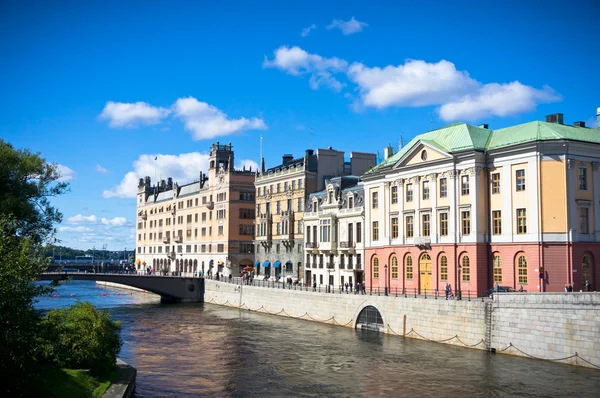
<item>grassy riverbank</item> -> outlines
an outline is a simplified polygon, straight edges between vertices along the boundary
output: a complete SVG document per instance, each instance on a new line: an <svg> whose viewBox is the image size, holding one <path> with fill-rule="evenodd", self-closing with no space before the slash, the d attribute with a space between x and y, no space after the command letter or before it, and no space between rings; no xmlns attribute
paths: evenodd
<svg viewBox="0 0 600 398"><path fill-rule="evenodd" d="M110 386L113 379L115 378L117 370L115 369L105 375L97 377L93 377L84 370L62 369L51 369L42 375L43 385L40 389L41 396L48 397L68 397L73 398L86 397L101 397Z"/></svg>

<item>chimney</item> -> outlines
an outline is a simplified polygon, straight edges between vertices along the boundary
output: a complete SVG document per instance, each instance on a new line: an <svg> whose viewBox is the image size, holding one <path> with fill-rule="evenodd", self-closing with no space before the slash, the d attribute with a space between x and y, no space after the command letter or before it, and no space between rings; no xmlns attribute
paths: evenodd
<svg viewBox="0 0 600 398"><path fill-rule="evenodd" d="M284 154L282 157L282 162L284 166L293 161L293 155L289 154Z"/></svg>
<svg viewBox="0 0 600 398"><path fill-rule="evenodd" d="M393 147L390 145L388 145L388 146L384 148L384 160L386 160L393 155Z"/></svg>
<svg viewBox="0 0 600 398"><path fill-rule="evenodd" d="M263 156L261 159L260 174L261 172L261 174L265 172L265 161Z"/></svg>
<svg viewBox="0 0 600 398"><path fill-rule="evenodd" d="M575 123L574 121L574 126L577 127L585 128L586 126L585 127L585 122L583 121L576 121Z"/></svg>
<svg viewBox="0 0 600 398"><path fill-rule="evenodd" d="M563 116L565 116L561 113L554 113L556 114L547 115L546 118L545 117L547 123L563 124Z"/></svg>

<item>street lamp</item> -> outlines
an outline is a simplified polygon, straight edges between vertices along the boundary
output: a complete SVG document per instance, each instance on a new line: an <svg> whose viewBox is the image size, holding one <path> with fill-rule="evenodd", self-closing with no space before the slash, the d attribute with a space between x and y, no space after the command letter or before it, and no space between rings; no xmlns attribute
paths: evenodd
<svg viewBox="0 0 600 398"><path fill-rule="evenodd" d="M388 274L387 276L388 265L386 263L384 266L385 273L384 276L384 284L385 296L389 295L388 294L387 279Z"/></svg>
<svg viewBox="0 0 600 398"><path fill-rule="evenodd" d="M93 247L92 262L92 267L97 274L97 271L95 267L94 259L95 251L95 244Z"/></svg>

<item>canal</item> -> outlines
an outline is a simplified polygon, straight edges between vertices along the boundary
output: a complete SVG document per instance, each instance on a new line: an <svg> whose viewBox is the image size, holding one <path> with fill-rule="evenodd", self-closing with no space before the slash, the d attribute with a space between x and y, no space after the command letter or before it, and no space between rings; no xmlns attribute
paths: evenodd
<svg viewBox="0 0 600 398"><path fill-rule="evenodd" d="M356 331L352 329L255 313L207 304L160 305L158 295L97 287L94 282L72 281L60 286L55 297L41 297L36 308L47 309L69 305L78 299L89 301L100 308L110 308L114 319L121 320L124 344L120 357L138 369L136 397L184 397L213 396L249 397L284 396L313 397L372 397L376 396L405 397L536 397L593 396L600 386L600 371L503 355L491 355L485 352L416 340Z"/></svg>

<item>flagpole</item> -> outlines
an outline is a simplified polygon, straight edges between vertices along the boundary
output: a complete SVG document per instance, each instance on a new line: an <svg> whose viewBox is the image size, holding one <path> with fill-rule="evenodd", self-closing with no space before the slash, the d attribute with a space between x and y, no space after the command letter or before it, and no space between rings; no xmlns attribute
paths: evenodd
<svg viewBox="0 0 600 398"><path fill-rule="evenodd" d="M155 179L155 186L159 187L158 186L158 181L156 179L156 168L157 160L157 156L155 156L154 163L154 171L155 171L154 175Z"/></svg>

